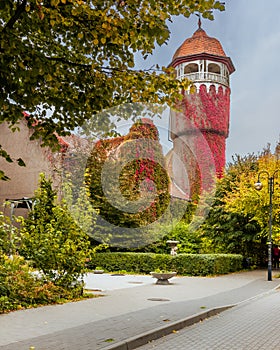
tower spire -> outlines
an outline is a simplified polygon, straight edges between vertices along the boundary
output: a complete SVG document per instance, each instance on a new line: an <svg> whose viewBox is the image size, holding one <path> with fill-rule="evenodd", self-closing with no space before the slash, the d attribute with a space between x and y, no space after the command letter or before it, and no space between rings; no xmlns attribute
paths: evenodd
<svg viewBox="0 0 280 350"><path fill-rule="evenodd" d="M195 15L198 17L198 26L200 30L201 28L202 22L201 21L201 17L200 13Z"/></svg>

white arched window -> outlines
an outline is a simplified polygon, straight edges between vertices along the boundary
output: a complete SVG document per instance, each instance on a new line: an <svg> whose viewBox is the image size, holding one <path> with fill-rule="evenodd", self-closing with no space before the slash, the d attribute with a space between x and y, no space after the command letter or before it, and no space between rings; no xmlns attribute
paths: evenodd
<svg viewBox="0 0 280 350"><path fill-rule="evenodd" d="M210 73L221 74L221 69L219 65L214 63L209 63L208 66L208 72Z"/></svg>
<svg viewBox="0 0 280 350"><path fill-rule="evenodd" d="M197 72L199 71L199 67L198 64L194 63L189 63L191 64L187 64L184 68L184 74L188 74Z"/></svg>

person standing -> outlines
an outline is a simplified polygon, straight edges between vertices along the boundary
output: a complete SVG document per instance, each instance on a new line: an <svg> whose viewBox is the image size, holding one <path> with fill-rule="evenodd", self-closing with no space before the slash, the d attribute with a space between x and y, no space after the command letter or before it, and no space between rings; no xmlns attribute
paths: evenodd
<svg viewBox="0 0 280 350"><path fill-rule="evenodd" d="M277 245L273 247L273 267L278 269L279 267L279 263L280 251L278 246Z"/></svg>

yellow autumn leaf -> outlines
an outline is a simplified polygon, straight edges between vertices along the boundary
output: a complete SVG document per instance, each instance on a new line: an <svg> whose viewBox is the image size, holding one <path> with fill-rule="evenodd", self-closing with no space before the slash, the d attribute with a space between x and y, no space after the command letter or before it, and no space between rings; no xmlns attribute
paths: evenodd
<svg viewBox="0 0 280 350"><path fill-rule="evenodd" d="M25 69L25 65L20 61L19 60L18 64L20 68Z"/></svg>

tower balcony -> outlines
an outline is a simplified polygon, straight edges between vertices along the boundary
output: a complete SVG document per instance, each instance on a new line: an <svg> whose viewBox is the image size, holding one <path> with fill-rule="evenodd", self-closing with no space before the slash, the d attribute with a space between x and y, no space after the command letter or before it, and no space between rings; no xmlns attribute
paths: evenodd
<svg viewBox="0 0 280 350"><path fill-rule="evenodd" d="M216 83L221 84L227 87L229 87L229 77L225 76L223 76L220 74L209 72L195 72L191 73L187 73L176 76L179 80L186 79L190 80L194 83Z"/></svg>

